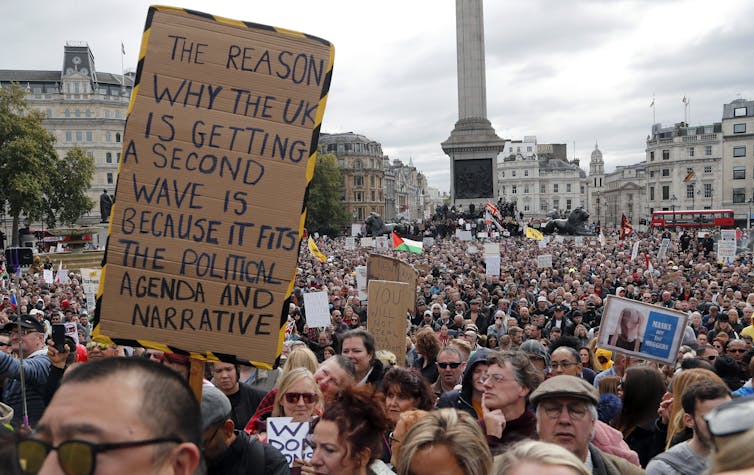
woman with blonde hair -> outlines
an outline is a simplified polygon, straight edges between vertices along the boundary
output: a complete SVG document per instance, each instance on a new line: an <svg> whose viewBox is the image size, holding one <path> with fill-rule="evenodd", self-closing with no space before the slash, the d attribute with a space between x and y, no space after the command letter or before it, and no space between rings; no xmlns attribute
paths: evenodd
<svg viewBox="0 0 754 475"><path fill-rule="evenodd" d="M672 383L672 395L666 394L663 399L665 407L670 406L669 412L666 410L660 410L661 422L667 424L666 450L678 443L690 439L692 435L691 430L684 425L683 418L684 413L681 402L681 398L684 391L691 383L699 381L714 381L725 384L720 377L713 372L706 369L698 368L695 368L682 371L674 376ZM673 399L668 399L671 395Z"/></svg>
<svg viewBox="0 0 754 475"><path fill-rule="evenodd" d="M485 437L476 420L467 413L453 409L441 409L431 412L419 420L408 432L403 440L396 469L398 475L429 475L437 472L439 466L447 472L468 475L489 474L492 466L492 456Z"/></svg>
<svg viewBox="0 0 754 475"><path fill-rule="evenodd" d="M491 473L495 475L539 475L543 474L564 475L591 475L591 473L582 462L573 453L558 445L541 441L525 440L511 446L502 454L495 457L493 469Z"/></svg>
<svg viewBox="0 0 754 475"><path fill-rule="evenodd" d="M277 390L274 397L271 417L292 417L294 422L310 422L321 413L323 406L323 396L311 372L305 368L295 368L283 374L277 384ZM249 433L263 442L267 442L267 433L266 418L255 424L254 430Z"/></svg>
<svg viewBox="0 0 754 475"><path fill-rule="evenodd" d="M306 368L312 373L316 372L318 365L318 361L316 356L312 350L305 346L296 346L289 354L286 360L281 374L281 378L287 372L296 368Z"/></svg>

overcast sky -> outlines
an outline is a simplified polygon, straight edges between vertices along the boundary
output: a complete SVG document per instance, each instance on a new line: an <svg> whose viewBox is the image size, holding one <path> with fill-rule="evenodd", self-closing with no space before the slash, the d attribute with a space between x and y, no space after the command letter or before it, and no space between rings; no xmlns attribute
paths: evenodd
<svg viewBox="0 0 754 475"><path fill-rule="evenodd" d="M607 171L643 160L645 141L652 122L651 99L655 94L657 121L666 125L684 120L683 96L689 97L688 122L693 125L720 121L723 104L737 98L754 99L754 1L724 0L713 2L698 0L489 0L484 4L486 51L488 116L501 139L521 139L525 135L536 135L539 143L567 143L569 157L578 156L585 170L596 140L603 153ZM322 131L329 132L357 132L381 143L388 156L412 163L428 177L430 186L449 190L449 160L439 146L449 135L457 118L455 2L450 0L313 1L182 0L173 4L222 16L303 31L332 41L336 52L333 78ZM125 42L125 69L135 69L139 44L149 1L78 0L71 2L32 0L6 0L0 27L0 69L60 69L66 40L87 41L93 52L98 72L121 72L120 41Z"/></svg>

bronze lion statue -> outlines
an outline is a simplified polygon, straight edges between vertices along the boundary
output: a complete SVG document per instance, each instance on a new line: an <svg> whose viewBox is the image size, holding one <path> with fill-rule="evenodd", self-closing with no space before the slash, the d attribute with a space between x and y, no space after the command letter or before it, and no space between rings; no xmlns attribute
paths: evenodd
<svg viewBox="0 0 754 475"><path fill-rule="evenodd" d="M551 219L543 226L543 231L548 234L555 232L559 234L576 235L580 235L584 236L593 234L586 226L590 216L588 212L581 207L579 207L572 210L567 219L561 219L557 218Z"/></svg>

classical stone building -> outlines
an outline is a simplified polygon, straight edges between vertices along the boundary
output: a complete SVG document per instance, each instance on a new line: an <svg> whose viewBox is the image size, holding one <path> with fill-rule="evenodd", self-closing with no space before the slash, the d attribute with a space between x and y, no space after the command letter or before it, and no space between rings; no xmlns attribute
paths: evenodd
<svg viewBox="0 0 754 475"><path fill-rule="evenodd" d="M343 191L342 200L347 212L352 218L353 222L362 222L372 212L376 212L385 218L385 174L388 158L383 154L381 144L362 135L351 132L334 134L321 133L319 140L320 150L325 153L333 153L337 158L343 182ZM391 186L394 186L394 180L391 176Z"/></svg>
<svg viewBox="0 0 754 475"><path fill-rule="evenodd" d="M504 152L498 160L497 175L499 198L504 202L516 204L516 209L528 217L544 218L549 211L556 210L566 213L579 206L588 207L586 189L586 173L580 168L578 159L568 161L565 154L566 148L565 144L537 144L535 136L528 136L522 141L506 141Z"/></svg>
<svg viewBox="0 0 754 475"><path fill-rule="evenodd" d="M620 226L623 214L627 217L631 223L638 224L641 219L647 216L645 193L646 189L646 164L642 162L633 165L625 166L617 166L615 171L604 175L604 185L601 191L601 208L598 214L602 213L600 222L610 226Z"/></svg>
<svg viewBox="0 0 754 475"><path fill-rule="evenodd" d="M603 194L605 189L605 176L603 154L599 149L597 143L595 143L595 149L591 152L589 174L587 184L587 206L592 222L601 225L605 223L606 207Z"/></svg>
<svg viewBox="0 0 754 475"><path fill-rule="evenodd" d="M754 209L754 101L748 101L741 98L723 106L722 127L723 140L722 155L722 207L734 209L737 224L750 226Z"/></svg>
<svg viewBox="0 0 754 475"><path fill-rule="evenodd" d="M720 208L722 200L723 186L721 182L723 138L721 122L704 125L691 126L683 121L670 127L662 127L660 123L653 126L651 135L647 137L646 147L647 201L647 211L649 215L656 210L691 209L713 209Z"/></svg>
<svg viewBox="0 0 754 475"><path fill-rule="evenodd" d="M94 158L95 174L88 194L96 203L103 190L114 193L126 116L133 84L133 76L100 72L96 70L93 53L85 42L68 42L64 47L62 68L58 70L0 70L0 85L5 86L14 81L27 90L27 100L31 107L46 115L42 125L56 137L55 148L59 157L64 158L69 150L76 146L85 150L88 155ZM98 204L90 215L99 219L99 209Z"/></svg>

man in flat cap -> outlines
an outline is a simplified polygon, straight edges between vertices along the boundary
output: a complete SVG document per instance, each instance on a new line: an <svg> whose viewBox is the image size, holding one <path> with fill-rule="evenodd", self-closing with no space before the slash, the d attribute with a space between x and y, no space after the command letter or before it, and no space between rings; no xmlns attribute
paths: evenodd
<svg viewBox="0 0 754 475"><path fill-rule="evenodd" d="M531 403L536 406L537 430L540 439L564 447L581 459L594 475L623 475L644 474L643 470L624 459L604 452L591 443L598 418L597 411L599 395L596 389L583 379L568 375L557 375L543 382L530 396Z"/></svg>

